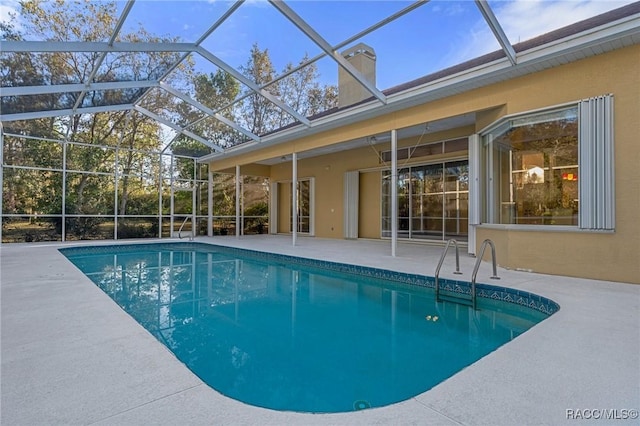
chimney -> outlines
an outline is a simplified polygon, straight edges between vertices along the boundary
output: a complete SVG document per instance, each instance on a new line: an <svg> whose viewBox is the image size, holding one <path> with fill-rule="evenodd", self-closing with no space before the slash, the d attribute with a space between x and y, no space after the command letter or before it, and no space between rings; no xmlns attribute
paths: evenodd
<svg viewBox="0 0 640 426"><path fill-rule="evenodd" d="M374 85L376 84L376 58L375 51L369 46L363 43L360 43L340 53L351 63L365 78L368 81ZM371 93L364 88L360 83L341 67L339 67L338 74L338 106L342 107L354 104L367 98L371 97Z"/></svg>

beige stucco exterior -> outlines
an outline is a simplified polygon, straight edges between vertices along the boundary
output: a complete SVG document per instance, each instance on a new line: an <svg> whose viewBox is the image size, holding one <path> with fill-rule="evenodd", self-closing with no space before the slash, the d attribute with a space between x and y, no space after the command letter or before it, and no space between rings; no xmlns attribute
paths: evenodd
<svg viewBox="0 0 640 426"><path fill-rule="evenodd" d="M615 173L616 231L607 233L579 231L560 232L550 227L524 231L515 225L503 226L478 226L476 241L489 238L495 241L499 265L510 268L520 268L536 272L640 283L640 154L640 44L624 48L410 108L372 119L353 123L334 129L228 158L217 159L210 164L213 171L232 171L238 163L243 173L257 173L269 176L272 182L290 181L292 175L291 152L301 153L316 148L468 113L475 113L476 125L425 135L420 143L471 136L503 116L545 108L606 94L613 94L615 102ZM380 238L381 196L380 171L383 167L378 152L390 149L390 142L299 160L298 177L315 177L315 236L343 239L343 176L346 171L360 170L359 238ZM271 166L259 165L254 163L284 156L288 159ZM398 141L399 147L416 145L415 138ZM282 230L289 215L278 223ZM454 157L466 156L467 152L455 152ZM429 161L448 157L430 157Z"/></svg>

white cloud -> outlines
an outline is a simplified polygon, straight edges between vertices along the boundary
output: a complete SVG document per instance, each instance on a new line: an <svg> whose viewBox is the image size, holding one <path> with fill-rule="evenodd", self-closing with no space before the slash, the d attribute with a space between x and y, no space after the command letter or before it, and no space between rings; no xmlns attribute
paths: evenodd
<svg viewBox="0 0 640 426"><path fill-rule="evenodd" d="M515 0L500 2L491 2L492 9L509 40L513 44L530 39L554 30L622 6L633 2L629 0ZM482 19L471 25L467 39L457 39L455 45L451 47L450 52L443 60L443 66L453 65L501 48L485 21Z"/></svg>
<svg viewBox="0 0 640 426"><path fill-rule="evenodd" d="M631 2L630 1L592 0L585 1L569 0L556 1L540 0L518 0L513 2L501 3L499 8L494 12L501 23L508 38L514 44L571 24L622 6Z"/></svg>

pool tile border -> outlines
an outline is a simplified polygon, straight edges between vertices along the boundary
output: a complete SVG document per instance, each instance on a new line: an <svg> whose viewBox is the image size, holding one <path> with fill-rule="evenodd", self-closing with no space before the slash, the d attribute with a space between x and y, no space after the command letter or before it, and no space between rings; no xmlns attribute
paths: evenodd
<svg viewBox="0 0 640 426"><path fill-rule="evenodd" d="M342 273L354 274L377 279L387 280L403 284L435 289L435 277L405 273L378 268L287 255L199 242L173 242L171 243L152 243L71 247L58 249L62 254L67 255L87 253L122 253L138 251L142 248L165 249L184 249L191 250L215 248L230 254L241 254L258 260L267 261L284 262L305 267L314 267ZM542 296L522 290L480 283L476 283L476 297L525 306L551 316L559 310L560 306L552 300ZM440 289L443 295L471 296L471 285L468 281L454 280L444 278L440 280Z"/></svg>

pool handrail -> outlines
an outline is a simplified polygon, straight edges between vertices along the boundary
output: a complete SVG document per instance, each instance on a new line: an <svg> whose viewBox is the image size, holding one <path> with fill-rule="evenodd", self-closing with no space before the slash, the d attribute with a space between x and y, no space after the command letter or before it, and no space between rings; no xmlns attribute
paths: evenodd
<svg viewBox="0 0 640 426"><path fill-rule="evenodd" d="M495 250L495 246L491 239L485 239L482 244L479 255L477 257L472 274L471 286L471 290L472 304L474 310L477 309L476 296L476 285L475 287L477 273L484 254L485 249L488 244L491 248L492 264L493 271L493 275L489 278L498 280L500 279L497 274L497 268Z"/></svg>
<svg viewBox="0 0 640 426"><path fill-rule="evenodd" d="M459 262L459 249L457 241L454 239L449 239L446 244L445 247L435 271L435 289L436 301L438 302L440 301L439 296L439 273L447 253L450 245L453 243L455 247L456 269L453 273L459 275L463 273L460 271Z"/></svg>
<svg viewBox="0 0 640 426"><path fill-rule="evenodd" d="M183 228L188 220L191 219L191 216L186 216L180 227L178 231L178 238L182 240L182 236L181 233ZM194 224L192 219L192 227L191 234L188 239L192 242L195 236L195 222Z"/></svg>

